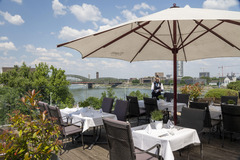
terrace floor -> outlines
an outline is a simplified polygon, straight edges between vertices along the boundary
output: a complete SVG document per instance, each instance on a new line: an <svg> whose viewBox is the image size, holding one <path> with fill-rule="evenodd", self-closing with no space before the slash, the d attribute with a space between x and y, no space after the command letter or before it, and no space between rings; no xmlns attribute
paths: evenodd
<svg viewBox="0 0 240 160"><path fill-rule="evenodd" d="M210 142L208 145L208 134L204 134L202 138L203 147L204 159L207 160L240 160L240 138L238 134L238 138L234 138L232 142L229 138L225 138L224 144L224 148L221 147L222 143L222 140L219 135L211 135ZM67 144L65 152L58 157L62 160L77 160L75 159L82 160L107 160L109 159L108 154L108 145L106 144L96 144L91 150L87 149L83 149L81 143L76 143L72 144L71 142L66 142ZM200 150L199 146L195 146L190 152L190 160L202 159L200 157ZM174 154L175 160L183 160L187 159L187 150L183 150L181 156L180 156L178 151L174 152ZM102 135L100 139L99 138L99 142L106 142L105 134L105 130L103 128L102 131ZM90 142L92 141L92 137L86 137L85 135L84 140L86 142ZM85 148L89 147L86 143Z"/></svg>

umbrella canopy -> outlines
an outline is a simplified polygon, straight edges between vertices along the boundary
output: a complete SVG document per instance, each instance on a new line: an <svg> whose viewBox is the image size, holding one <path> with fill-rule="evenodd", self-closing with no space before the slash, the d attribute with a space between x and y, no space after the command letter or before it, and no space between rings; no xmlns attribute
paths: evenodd
<svg viewBox="0 0 240 160"><path fill-rule="evenodd" d="M177 84L176 61L183 61L221 57L240 57L240 12L204 9L195 9L190 7L180 8L173 6L173 7L150 15L127 22L104 31L93 34L82 38L58 45L58 47L63 46L74 49L80 52L83 58L89 57L108 58L120 59L131 62L135 61L158 60L173 60L174 64L174 116L175 124L176 122L176 106Z"/></svg>

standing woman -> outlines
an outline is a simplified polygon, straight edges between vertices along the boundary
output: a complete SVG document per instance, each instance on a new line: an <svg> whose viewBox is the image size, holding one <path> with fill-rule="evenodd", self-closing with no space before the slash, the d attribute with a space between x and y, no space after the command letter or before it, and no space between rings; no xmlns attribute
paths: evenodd
<svg viewBox="0 0 240 160"><path fill-rule="evenodd" d="M161 95L161 91L163 91L164 90L163 85L164 84L160 83L160 80L158 76L155 78L155 80L152 84L151 88L152 92L152 98L156 97L157 100L159 100L158 96Z"/></svg>

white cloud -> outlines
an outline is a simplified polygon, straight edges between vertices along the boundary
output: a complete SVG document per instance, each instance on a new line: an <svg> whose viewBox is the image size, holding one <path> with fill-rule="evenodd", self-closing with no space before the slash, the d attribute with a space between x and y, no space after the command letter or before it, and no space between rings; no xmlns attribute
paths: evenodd
<svg viewBox="0 0 240 160"><path fill-rule="evenodd" d="M120 6L116 5L115 7L118 9L126 9L128 7L126 5Z"/></svg>
<svg viewBox="0 0 240 160"><path fill-rule="evenodd" d="M4 25L5 23L6 22L0 21L0 25Z"/></svg>
<svg viewBox="0 0 240 160"><path fill-rule="evenodd" d="M22 4L22 0L10 0L17 3L19 4Z"/></svg>
<svg viewBox="0 0 240 160"><path fill-rule="evenodd" d="M134 5L133 9L131 10L135 11L143 9L148 10L146 9L153 11L155 10L155 7L153 6L149 6L149 5L145 3L140 3L142 4L138 4Z"/></svg>
<svg viewBox="0 0 240 160"><path fill-rule="evenodd" d="M0 11L0 16L1 14L4 18L6 20L10 23L16 25L20 25L24 23L24 21L20 15L15 15L13 16L7 12L4 12Z"/></svg>
<svg viewBox="0 0 240 160"><path fill-rule="evenodd" d="M92 63L87 63L85 64L89 67L94 67L96 66Z"/></svg>
<svg viewBox="0 0 240 160"><path fill-rule="evenodd" d="M95 33L95 31L90 29L86 30L81 30L81 31L71 28L67 26L66 26L64 27L63 27L59 34L58 38L60 39L67 40L71 40L85 36L91 34Z"/></svg>
<svg viewBox="0 0 240 160"><path fill-rule="evenodd" d="M78 5L76 5L70 6L70 9L71 13L75 15L78 20L82 22L91 21L97 21L101 20L101 13L97 7L93 5L89 4L87 4L83 3L82 6Z"/></svg>
<svg viewBox="0 0 240 160"><path fill-rule="evenodd" d="M126 20L130 20L138 18L137 17L135 14L128 10L124 10L120 13L122 14L125 19L126 17Z"/></svg>
<svg viewBox="0 0 240 160"><path fill-rule="evenodd" d="M139 11L139 14L143 16L145 16L149 14L148 12Z"/></svg>
<svg viewBox="0 0 240 160"><path fill-rule="evenodd" d="M0 39L0 41L4 41L8 40L8 37L4 36L1 36Z"/></svg>
<svg viewBox="0 0 240 160"><path fill-rule="evenodd" d="M13 42L3 42L5 43L0 43L0 50L6 51L13 50L17 50Z"/></svg>
<svg viewBox="0 0 240 160"><path fill-rule="evenodd" d="M74 56L70 53L68 52L63 54L68 57L72 57Z"/></svg>
<svg viewBox="0 0 240 160"><path fill-rule="evenodd" d="M203 8L214 9L220 9L227 10L231 7L236 6L240 3L236 0L206 0L205 2L204 0L203 7Z"/></svg>
<svg viewBox="0 0 240 160"><path fill-rule="evenodd" d="M60 15L64 15L68 12L65 11L66 7L67 6L64 6L61 2L60 4L59 0L53 0L52 3L52 8L54 12L54 14L55 16Z"/></svg>

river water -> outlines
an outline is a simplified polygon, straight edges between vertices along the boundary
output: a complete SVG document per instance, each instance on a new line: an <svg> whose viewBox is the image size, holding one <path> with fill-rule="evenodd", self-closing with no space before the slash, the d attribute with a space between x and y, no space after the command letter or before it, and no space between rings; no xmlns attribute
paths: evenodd
<svg viewBox="0 0 240 160"><path fill-rule="evenodd" d="M95 97L99 98L102 96L101 92L102 94L105 90L107 93L107 88L102 88L100 87L96 88L88 89L86 85L78 84L73 84L69 86L70 92L72 93L76 103L77 102L83 101L89 97ZM122 99L126 99L126 95L129 95L132 91L136 91L139 90L142 94L145 93L151 97L151 92L150 88L148 89L131 88L125 87L127 88L113 88L114 93L115 91L115 96Z"/></svg>

